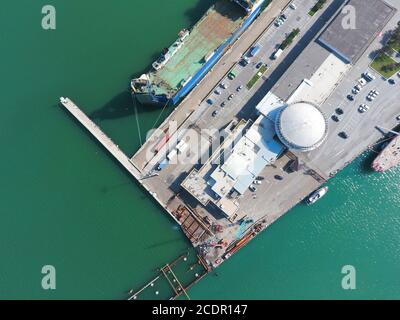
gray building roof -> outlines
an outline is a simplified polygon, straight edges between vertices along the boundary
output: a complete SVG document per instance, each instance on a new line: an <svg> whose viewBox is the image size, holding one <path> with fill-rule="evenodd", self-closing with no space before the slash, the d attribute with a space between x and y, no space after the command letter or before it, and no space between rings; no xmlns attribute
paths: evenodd
<svg viewBox="0 0 400 320"><path fill-rule="evenodd" d="M393 16L396 10L381 0L350 0L320 36L317 41L332 51L348 63L354 64L362 55L373 40L379 33ZM355 28L352 28L352 17L354 24Z"/></svg>
<svg viewBox="0 0 400 320"><path fill-rule="evenodd" d="M294 62L271 90L271 92L284 101L287 101L293 93L300 85L304 79L310 79L329 56L330 52L315 42L310 43Z"/></svg>

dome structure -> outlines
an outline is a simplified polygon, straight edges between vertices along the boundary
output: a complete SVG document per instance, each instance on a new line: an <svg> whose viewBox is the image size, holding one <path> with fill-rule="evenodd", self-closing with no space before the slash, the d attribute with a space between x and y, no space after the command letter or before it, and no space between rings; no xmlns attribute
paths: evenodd
<svg viewBox="0 0 400 320"><path fill-rule="evenodd" d="M283 144L294 151L306 152L311 151L319 147L323 143L327 136L328 126L326 118L320 109L312 104L307 102L298 102L285 107L279 112L276 123L276 131Z"/></svg>

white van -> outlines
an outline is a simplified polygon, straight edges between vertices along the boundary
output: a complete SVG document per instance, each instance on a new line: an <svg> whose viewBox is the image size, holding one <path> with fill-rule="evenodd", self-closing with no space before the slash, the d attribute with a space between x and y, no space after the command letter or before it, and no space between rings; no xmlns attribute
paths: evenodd
<svg viewBox="0 0 400 320"><path fill-rule="evenodd" d="M282 49L278 49L273 55L272 57L274 60L277 59L282 55L283 51Z"/></svg>

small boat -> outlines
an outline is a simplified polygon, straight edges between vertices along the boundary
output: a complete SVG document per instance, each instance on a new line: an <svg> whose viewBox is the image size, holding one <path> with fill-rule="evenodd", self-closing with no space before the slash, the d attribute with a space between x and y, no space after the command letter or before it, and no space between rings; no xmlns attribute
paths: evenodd
<svg viewBox="0 0 400 320"><path fill-rule="evenodd" d="M329 189L328 187L323 187L313 192L305 201L307 205L311 205L315 203L319 200L324 196L325 196Z"/></svg>

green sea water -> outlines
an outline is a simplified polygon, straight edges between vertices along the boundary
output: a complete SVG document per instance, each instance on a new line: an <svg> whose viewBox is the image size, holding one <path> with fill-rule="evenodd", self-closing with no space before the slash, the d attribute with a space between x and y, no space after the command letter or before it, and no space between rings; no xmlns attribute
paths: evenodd
<svg viewBox="0 0 400 320"><path fill-rule="evenodd" d="M196 22L213 1L209 0L98 1L58 0L49 1L18 0L2 2L0 13L1 108L0 123L1 163L0 218L0 299L123 299L127 289L140 287L155 275L155 269L184 252L190 245L174 222L159 208L124 170L65 112L57 104L59 96L69 96L87 113L129 154L134 154L148 129L154 126L160 114L160 109L138 107L138 122L127 90L130 78L146 70L162 49L175 41L179 30ZM193 299L241 298L339 298L400 298L400 226L399 169L382 175L372 173L368 168L372 155L364 154L330 182L330 194L313 207L297 206L227 262L188 292ZM347 292L341 288L341 267L352 264L357 270L357 290ZM41 28L41 8L50 3L57 9L57 30L46 31ZM45 264L56 267L57 290L46 291L41 288L41 269Z"/></svg>

